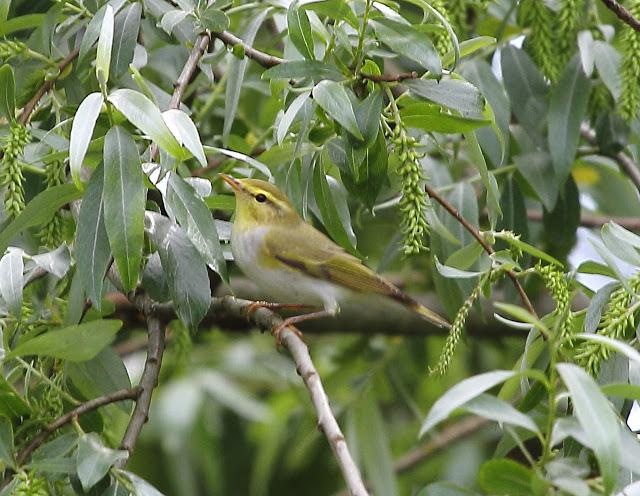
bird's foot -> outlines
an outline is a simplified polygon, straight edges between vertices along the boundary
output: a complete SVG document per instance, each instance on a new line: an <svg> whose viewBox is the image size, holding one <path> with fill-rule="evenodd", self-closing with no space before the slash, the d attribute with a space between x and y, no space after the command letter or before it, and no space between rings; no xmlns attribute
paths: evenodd
<svg viewBox="0 0 640 496"><path fill-rule="evenodd" d="M244 313L246 319L250 320L253 314L260 308L266 308L270 310L300 310L304 309L315 308L313 305L301 304L288 304L278 303L263 301L255 301L248 305Z"/></svg>
<svg viewBox="0 0 640 496"><path fill-rule="evenodd" d="M278 325L272 329L271 333L274 337L276 342L276 349L279 351L282 345L282 332L287 328L293 332L297 337L304 341L303 334L296 328L291 319L285 319Z"/></svg>

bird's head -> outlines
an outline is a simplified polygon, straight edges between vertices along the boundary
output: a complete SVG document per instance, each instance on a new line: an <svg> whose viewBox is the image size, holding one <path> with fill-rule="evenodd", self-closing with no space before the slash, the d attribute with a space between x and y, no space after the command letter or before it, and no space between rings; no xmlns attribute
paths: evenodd
<svg viewBox="0 0 640 496"><path fill-rule="evenodd" d="M232 189L236 197L235 220L235 226L244 229L257 226L288 225L299 221L300 217L284 193L271 183L256 179L238 179L226 174L219 175Z"/></svg>

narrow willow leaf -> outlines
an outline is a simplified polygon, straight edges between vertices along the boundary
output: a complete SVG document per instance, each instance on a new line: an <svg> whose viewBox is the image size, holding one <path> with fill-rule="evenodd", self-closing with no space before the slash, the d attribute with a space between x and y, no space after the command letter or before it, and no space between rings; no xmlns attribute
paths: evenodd
<svg viewBox="0 0 640 496"><path fill-rule="evenodd" d="M610 493L617 483L620 458L620 440L618 424L615 414L608 401L592 378L583 369L573 364L563 363L557 365L558 372L569 390L573 404L574 413L589 440L601 470L605 493Z"/></svg>
<svg viewBox="0 0 640 496"><path fill-rule="evenodd" d="M71 175L75 184L79 188L83 188L80 174L84 158L93 134L94 128L104 102L102 93L96 92L88 95L79 106L74 118L70 134L69 151L69 160Z"/></svg>
<svg viewBox="0 0 640 496"><path fill-rule="evenodd" d="M215 223L209 210L202 199L198 196L192 187L188 184L176 173L170 173L165 198L167 211L174 221L177 221L186 232L188 237L203 257L206 263L225 280L227 279L226 266Z"/></svg>
<svg viewBox="0 0 640 496"><path fill-rule="evenodd" d="M474 163L479 173L486 191L487 206L489 211L489 217L492 228L496 225L498 219L502 216L502 212L499 201L499 192L497 184L494 177L489 171L477 138L474 132L469 132L464 134L466 140L469 147L469 154L471 162Z"/></svg>
<svg viewBox="0 0 640 496"><path fill-rule="evenodd" d="M464 279L475 278L483 274L485 272L479 271L468 271L453 267L441 264L436 256L434 257L436 268L441 275L446 278L453 279Z"/></svg>
<svg viewBox="0 0 640 496"><path fill-rule="evenodd" d="M290 5L287 12L287 23L290 40L296 48L305 59L311 60L315 60L314 47L314 43L309 19L306 12L300 8L298 0L294 0Z"/></svg>
<svg viewBox="0 0 640 496"><path fill-rule="evenodd" d="M180 144L185 146L194 156L198 161L202 167L206 167L207 163L202 144L197 128L189 116L181 110L177 109L169 109L161 114L166 124Z"/></svg>
<svg viewBox="0 0 640 496"><path fill-rule="evenodd" d="M458 111L465 117L473 117L482 118L482 114L484 109L484 100L480 92L475 86L468 82L460 79L444 78L438 81L430 79L426 80L421 79L409 80L404 83L411 91L414 95L445 106Z"/></svg>
<svg viewBox="0 0 640 496"><path fill-rule="evenodd" d="M241 161L247 164L255 169L265 176L270 180L272 180L273 176L269 168L263 163L247 155L231 150L210 146L204 146L205 151L210 152L219 153Z"/></svg>
<svg viewBox="0 0 640 496"><path fill-rule="evenodd" d="M111 93L108 97L108 101L112 103L127 119L166 151L179 160L187 159L189 155L181 146L165 123L161 113L157 106L142 93L129 89L120 89Z"/></svg>
<svg viewBox="0 0 640 496"><path fill-rule="evenodd" d="M191 242L184 230L165 217L153 212L147 212L146 228L159 253L177 315L184 324L191 329L195 328L208 311L211 301L210 287L205 264L200 254Z"/></svg>
<svg viewBox="0 0 640 496"><path fill-rule="evenodd" d="M587 108L591 84L583 72L578 58L574 57L570 63L566 66L557 84L551 93L548 117L548 135L549 147L555 172L560 182L564 181L570 172L575 156L580 136L580 127Z"/></svg>
<svg viewBox="0 0 640 496"><path fill-rule="evenodd" d="M72 184L69 183L57 186L50 187L37 195L28 203L23 211L7 226L0 233L0 253L4 253L10 241L21 232L30 227L40 225L48 222L59 208L68 203L81 197L82 193Z"/></svg>
<svg viewBox="0 0 640 496"><path fill-rule="evenodd" d="M36 266L61 279L68 271L71 263L71 258L68 247L64 244L63 244L54 250L36 255L30 256L31 260Z"/></svg>
<svg viewBox="0 0 640 496"><path fill-rule="evenodd" d="M11 421L8 417L2 415L0 418L0 463L9 467L15 469L16 465L13 427Z"/></svg>
<svg viewBox="0 0 640 496"><path fill-rule="evenodd" d="M141 3L135 3L131 4L116 16L115 20L113 46L110 65L111 75L114 78L118 78L126 73L133 60L136 43L140 26L142 7Z"/></svg>
<svg viewBox="0 0 640 496"><path fill-rule="evenodd" d="M514 371L497 370L490 372L484 373L464 380L454 386L450 389L434 403L421 427L419 436L422 436L433 427L443 420L447 418L451 412L464 405L469 401L495 386L516 375Z"/></svg>
<svg viewBox="0 0 640 496"><path fill-rule="evenodd" d="M310 78L316 81L327 80L340 81L345 79L342 73L332 66L315 60L296 60L292 61L287 61L277 65L267 70L262 73L262 79L283 79L306 78Z"/></svg>
<svg viewBox="0 0 640 496"><path fill-rule="evenodd" d="M449 112L441 106L427 103L417 103L403 107L400 111L403 123L407 126L431 132L448 133L462 133L474 130L492 123L489 119L483 118L467 118Z"/></svg>
<svg viewBox="0 0 640 496"><path fill-rule="evenodd" d="M106 86L109 78L111 54L112 50L114 29L114 12L111 6L107 4L102 22L98 44L96 59L96 76L103 93L106 93Z"/></svg>
<svg viewBox="0 0 640 496"><path fill-rule="evenodd" d="M75 251L78 275L87 294L95 307L100 311L101 307L103 283L105 274L109 264L111 253L104 221L104 213L102 199L103 195L104 173L103 168L101 164L94 172L88 185L84 199L81 206L77 225Z"/></svg>
<svg viewBox="0 0 640 496"><path fill-rule="evenodd" d="M132 136L123 128L115 126L106 134L104 148L104 182L102 199L104 206L104 221L112 252L126 292L136 288L142 253L144 225L145 190L138 151Z"/></svg>
<svg viewBox="0 0 640 496"><path fill-rule="evenodd" d="M291 103L281 119L277 129L276 136L278 144L282 144L287 133L291 125L307 100L310 96L310 91L305 91L296 97Z"/></svg>
<svg viewBox="0 0 640 496"><path fill-rule="evenodd" d="M7 355L7 358L31 355L53 357L73 361L84 361L89 360L95 356L112 341L123 323L118 320L96 320L77 325L67 327L59 330L54 329L21 343Z"/></svg>
<svg viewBox="0 0 640 496"><path fill-rule="evenodd" d="M15 120L15 108L16 104L15 97L15 79L13 70L11 66L7 64L5 64L0 67L0 116L4 115L8 120L13 121Z"/></svg>
<svg viewBox="0 0 640 496"><path fill-rule="evenodd" d="M523 428L540 435L539 428L529 416L519 411L510 404L503 400L487 394L483 394L467 402L464 409L474 414L502 424L507 424Z"/></svg>
<svg viewBox="0 0 640 496"><path fill-rule="evenodd" d="M233 55L231 61L228 70L227 68L228 76L225 91L225 101L224 118L222 138L223 140L223 146L227 146L231 130L236 114L244 78L249 60L245 57L240 60ZM255 17L241 38L247 46L252 46L256 35L259 28L269 12L268 8Z"/></svg>
<svg viewBox="0 0 640 496"><path fill-rule="evenodd" d="M87 26L81 42L78 59L81 63L84 58L93 46L99 37L106 9L110 5L116 14L125 2L125 0L112 0L107 4L103 5L95 14Z"/></svg>
<svg viewBox="0 0 640 496"><path fill-rule="evenodd" d="M124 450L114 450L107 447L103 444L99 436L95 433L85 433L79 437L76 458L76 464L77 474L84 490L88 491L104 477L115 463L128 458L128 452Z"/></svg>
<svg viewBox="0 0 640 496"><path fill-rule="evenodd" d="M221 10L209 5L201 15L200 20L201 24L207 29L212 32L221 32L228 29L230 22L229 17Z"/></svg>
<svg viewBox="0 0 640 496"><path fill-rule="evenodd" d="M24 264L21 250L12 249L0 259L0 294L4 300L12 314L20 319L22 308L23 292L24 280L23 276Z"/></svg>
<svg viewBox="0 0 640 496"><path fill-rule="evenodd" d="M325 112L359 140L364 140L357 123L354 111L346 89L341 85L333 81L323 81L314 87L313 92L313 96L314 100Z"/></svg>
<svg viewBox="0 0 640 496"><path fill-rule="evenodd" d="M162 17L159 25L167 34L171 35L174 28L177 25L185 19L189 13L183 10L178 9L174 10L170 10L164 13Z"/></svg>
<svg viewBox="0 0 640 496"><path fill-rule="evenodd" d="M590 333L581 333L576 335L576 337L582 339L603 345L625 356L630 360L640 364L640 353L633 347L626 343L600 334Z"/></svg>
<svg viewBox="0 0 640 496"><path fill-rule="evenodd" d="M534 475L532 470L522 465L511 459L501 458L486 461L480 468L478 474L478 483L481 489L487 494L499 496L528 496L532 494L532 486L531 481Z"/></svg>

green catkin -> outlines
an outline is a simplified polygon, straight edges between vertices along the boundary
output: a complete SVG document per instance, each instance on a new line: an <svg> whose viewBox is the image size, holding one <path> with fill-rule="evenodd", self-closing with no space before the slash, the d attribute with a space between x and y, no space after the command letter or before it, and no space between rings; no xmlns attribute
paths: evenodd
<svg viewBox="0 0 640 496"><path fill-rule="evenodd" d="M43 228L39 233L39 237L43 245L52 249L57 247L62 243L63 237L63 217L62 212L58 210L47 224ZM66 172L64 162L60 161L52 161L46 165L45 169L46 179L46 184L48 188L60 185L65 182L65 174Z"/></svg>
<svg viewBox="0 0 640 496"><path fill-rule="evenodd" d="M556 31L557 37L557 52L559 55L561 65L566 64L573 53L577 40L578 24L582 9L584 0L563 0L557 18L557 27Z"/></svg>
<svg viewBox="0 0 640 496"><path fill-rule="evenodd" d="M18 41L8 40L0 40L0 60L6 61L10 59L19 55L27 50L27 46L23 43Z"/></svg>
<svg viewBox="0 0 640 496"><path fill-rule="evenodd" d="M400 161L397 171L401 179L402 187L402 195L399 205L401 220L401 229L404 235L403 244L403 250L406 255L416 254L425 249L424 239L429 230L425 215L425 210L427 206L427 198L422 186L425 180L419 154L416 150L417 143L416 139L409 135L398 114L390 118L396 124L392 131L388 125L386 128Z"/></svg>
<svg viewBox="0 0 640 496"><path fill-rule="evenodd" d="M600 335L615 339L624 339L628 331L635 328L635 318L636 308L630 309L631 304L637 302L637 295L640 290L640 272L629 280L630 293L623 285L612 293L606 310L602 316L596 332ZM586 341L579 346L576 353L576 358L592 375L597 376L601 363L610 357L612 353L611 349L599 343Z"/></svg>
<svg viewBox="0 0 640 496"><path fill-rule="evenodd" d="M440 355L439 360L436 366L430 369L430 374L442 376L445 375L450 365L456 349L462 335L466 321L473 304L480 295L487 277L483 277L460 308L457 313L445 342L443 349Z"/></svg>
<svg viewBox="0 0 640 496"><path fill-rule="evenodd" d="M450 36L444 26L441 26L433 35L433 39L434 45L438 52L442 56L452 50L453 46ZM443 0L432 0L430 3L432 7L438 11L448 22L451 22L450 17Z"/></svg>
<svg viewBox="0 0 640 496"><path fill-rule="evenodd" d="M21 471L17 474L18 483L14 490L14 496L49 496L50 494L47 484L46 479L42 477L36 477L35 472L33 470L29 472Z"/></svg>
<svg viewBox="0 0 640 496"><path fill-rule="evenodd" d="M0 188L6 188L4 195L4 204L6 215L9 217L18 215L24 209L24 178L18 158L22 155L25 146L30 140L30 134L26 127L18 123L12 123L9 134L6 139L6 143L3 151L4 155L0 164Z"/></svg>
<svg viewBox="0 0 640 496"><path fill-rule="evenodd" d="M602 114L612 109L614 105L614 100L608 88L602 82L594 85L589 98L588 107L588 113L592 121Z"/></svg>
<svg viewBox="0 0 640 496"><path fill-rule="evenodd" d="M621 45L622 57L621 73L622 85L619 103L619 113L625 120L630 121L637 117L640 104L640 32L625 24L622 28L622 41ZM636 18L640 18L640 0L633 0L629 2L629 11Z"/></svg>
<svg viewBox="0 0 640 496"><path fill-rule="evenodd" d="M570 296L569 285L563 272L553 265L548 265L544 266L539 263L536 269L543 280L544 284L551 294L556 304L553 314L556 320L557 329L562 342L571 345L571 339L574 328L573 324L574 318L570 308Z"/></svg>
<svg viewBox="0 0 640 496"><path fill-rule="evenodd" d="M559 73L559 57L555 46L554 25L554 17L552 13L542 0L528 0L521 2L520 12L521 20L529 29L529 33L526 38L525 43L525 47L545 76L553 83L557 80Z"/></svg>
<svg viewBox="0 0 640 496"><path fill-rule="evenodd" d="M459 35L466 31L467 25L468 10L469 6L467 0L448 0L446 7L454 30Z"/></svg>

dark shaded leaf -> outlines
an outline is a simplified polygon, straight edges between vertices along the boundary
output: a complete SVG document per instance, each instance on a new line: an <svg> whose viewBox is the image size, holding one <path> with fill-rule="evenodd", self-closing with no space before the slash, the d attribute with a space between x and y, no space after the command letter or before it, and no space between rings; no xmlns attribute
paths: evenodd
<svg viewBox="0 0 640 496"><path fill-rule="evenodd" d="M118 14L115 19L113 45L111 56L110 70L112 78L116 79L126 73L133 59L137 39L140 25L142 10L142 4L135 2Z"/></svg>
<svg viewBox="0 0 640 496"><path fill-rule="evenodd" d="M15 94L15 79L12 67L7 64L5 64L0 67L0 116L4 115L8 120L13 121L15 120L15 109L16 105Z"/></svg>
<svg viewBox="0 0 640 496"><path fill-rule="evenodd" d="M288 61L277 65L263 72L261 77L264 79L281 79L310 78L315 81L328 80L341 81L345 77L334 67L316 60L296 60L294 61Z"/></svg>
<svg viewBox="0 0 640 496"><path fill-rule="evenodd" d="M325 112L359 140L364 140L357 123L353 107L346 89L341 85L332 81L323 81L314 87L312 94L315 101Z"/></svg>
<svg viewBox="0 0 640 496"><path fill-rule="evenodd" d="M530 496L532 492L531 480L534 473L530 469L510 459L494 459L486 462L481 466L478 475L478 483L482 490L488 494L510 496Z"/></svg>
<svg viewBox="0 0 640 496"><path fill-rule="evenodd" d="M482 113L484 109L484 100L478 89L469 82L462 80L445 77L438 81L430 79L425 80L421 79L409 80L404 83L411 91L414 95L442 105L458 111L465 117L470 117L483 118Z"/></svg>
<svg viewBox="0 0 640 496"><path fill-rule="evenodd" d="M301 9L297 0L294 0L289 6L287 13L287 23L290 40L299 52L303 55L305 59L315 60L314 47L314 43L309 19L304 9Z"/></svg>
<svg viewBox="0 0 640 496"><path fill-rule="evenodd" d="M513 159L518 170L527 181L543 204L545 209L549 210L553 210L556 204L559 192L558 182L554 179L555 177L550 155L546 152L542 151L528 153L514 156Z"/></svg>

